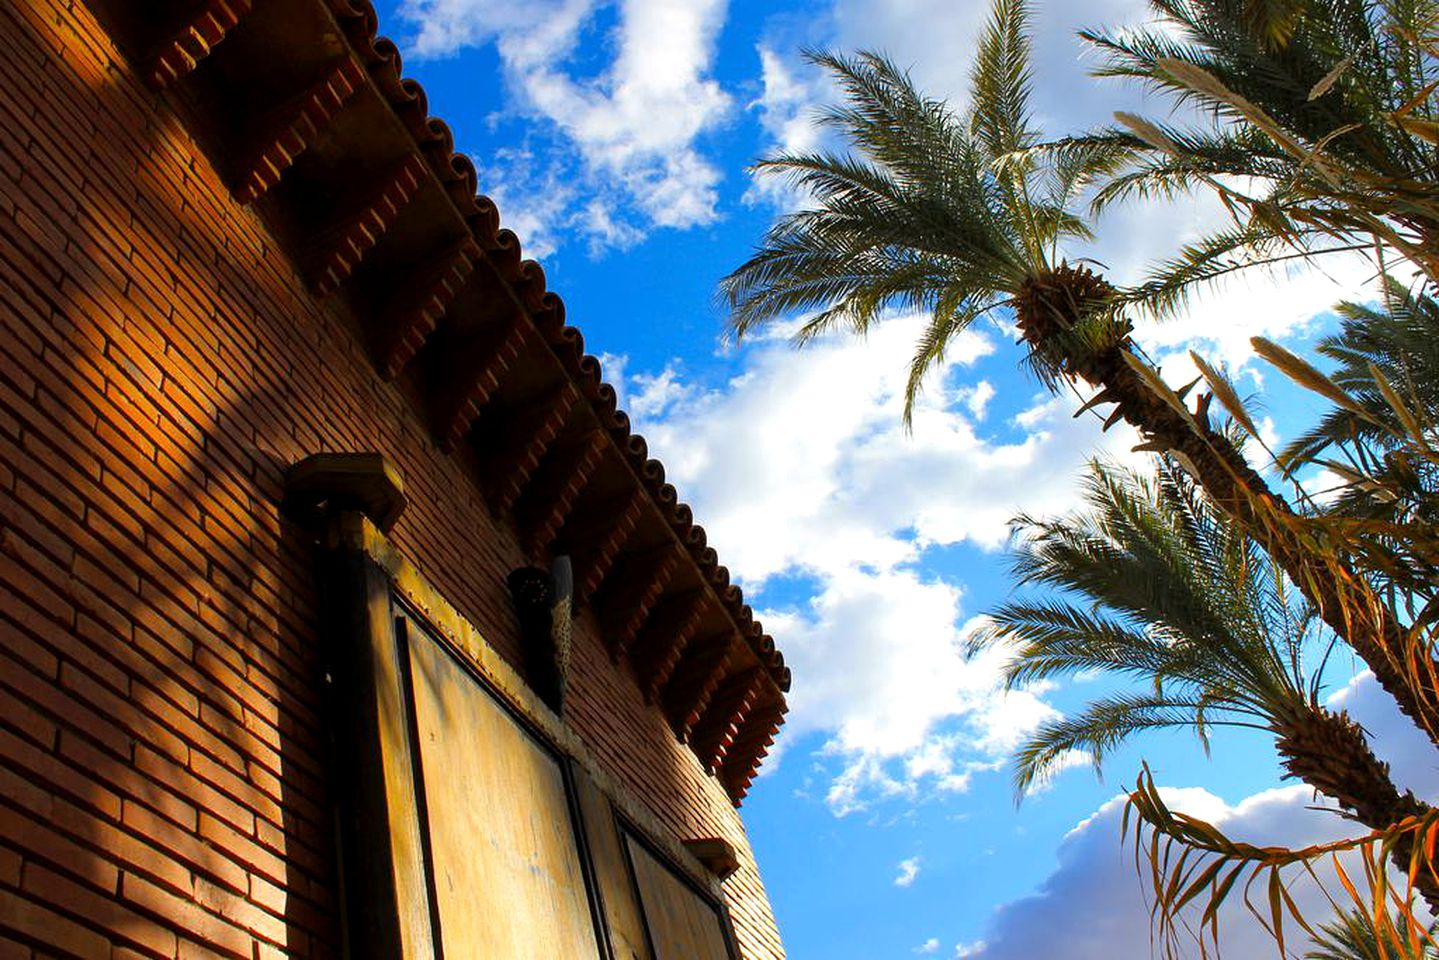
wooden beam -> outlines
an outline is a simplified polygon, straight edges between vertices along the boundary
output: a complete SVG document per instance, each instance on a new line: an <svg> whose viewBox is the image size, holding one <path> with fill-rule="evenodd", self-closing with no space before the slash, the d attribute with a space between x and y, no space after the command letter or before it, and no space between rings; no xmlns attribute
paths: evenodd
<svg viewBox="0 0 1439 960"><path fill-rule="evenodd" d="M678 566L678 549L667 539L658 546L625 554L619 559L614 573L601 596L596 597L594 605L601 617L612 658L617 661L625 655Z"/></svg>
<svg viewBox="0 0 1439 960"><path fill-rule="evenodd" d="M630 656L647 703L653 703L659 691L668 680L688 644L698 632L710 605L710 595L703 587L665 598L658 604L632 645Z"/></svg>
<svg viewBox="0 0 1439 960"><path fill-rule="evenodd" d="M730 749L719 774L721 781L737 806L742 801L758 771L761 762L768 752L783 724L787 707L782 698L771 698L755 709L746 720L743 729Z"/></svg>
<svg viewBox="0 0 1439 960"><path fill-rule="evenodd" d="M496 512L502 514L509 512L521 496L545 454L564 426L580 397L578 389L566 378L558 387L548 392L536 403L528 409L509 414L505 431L507 450L497 458L490 487L492 492L492 505Z"/></svg>
<svg viewBox="0 0 1439 960"><path fill-rule="evenodd" d="M366 81L364 70L348 54L331 65L322 78L310 87L267 113L258 121L250 160L240 169L234 194L237 201L243 204L254 202L277 184L282 174L306 148L320 130L330 123L349 99Z"/></svg>
<svg viewBox="0 0 1439 960"><path fill-rule="evenodd" d="M418 154L412 153L381 178L377 188L353 209L346 212L340 221L322 231L308 246L319 251L311 271L311 286L320 297L334 292L347 281L360 261L379 241L418 192L428 173L425 163Z"/></svg>
<svg viewBox="0 0 1439 960"><path fill-rule="evenodd" d="M144 81L154 90L162 90L192 72L226 36L252 8L252 0L206 0L198 10L188 15L186 20L154 49L143 71Z"/></svg>
<svg viewBox="0 0 1439 960"><path fill-rule="evenodd" d="M381 313L379 335L382 345L377 352L380 371L387 380L394 379L419 351L473 274L476 262L481 254L478 244L467 235L436 258L428 269L398 281L404 288L392 293L389 307Z"/></svg>
<svg viewBox="0 0 1439 960"><path fill-rule="evenodd" d="M326 516L340 510L356 510L362 513L382 532L388 532L398 520L408 505L398 467L380 453L348 452L314 454L290 466L285 472L285 493L281 506L286 515L302 525L317 528Z"/></svg>
<svg viewBox="0 0 1439 960"><path fill-rule="evenodd" d="M452 452L469 431L523 350L525 330L517 305L512 311L440 361L449 371L442 375L443 384L435 391L439 396L435 421L438 446L445 452Z"/></svg>
<svg viewBox="0 0 1439 960"><path fill-rule="evenodd" d="M605 434L598 429L593 429L559 442L542 463L530 487L516 505L516 515L530 554L535 556L549 545L563 525L600 462L605 448Z"/></svg>
<svg viewBox="0 0 1439 960"><path fill-rule="evenodd" d="M734 673L720 682L703 715L695 723L690 741L693 750L708 773L712 774L724 760L746 717L760 695L764 681L762 668L754 667Z"/></svg>
<svg viewBox="0 0 1439 960"><path fill-rule="evenodd" d="M682 841L683 846L703 864L718 880L723 881L736 872L741 865L737 851L733 845L723 838L705 837L704 838L686 839Z"/></svg>
<svg viewBox="0 0 1439 960"><path fill-rule="evenodd" d="M562 530L561 539L567 552L576 558L577 599L586 600L595 595L605 580L620 552L637 526L647 497L643 490L637 490L596 504L571 519Z"/></svg>
<svg viewBox="0 0 1439 960"><path fill-rule="evenodd" d="M703 713L715 689L726 674L732 656L731 647L732 630L692 640L669 680L660 693L661 704L677 736L683 741L687 741L694 724Z"/></svg>

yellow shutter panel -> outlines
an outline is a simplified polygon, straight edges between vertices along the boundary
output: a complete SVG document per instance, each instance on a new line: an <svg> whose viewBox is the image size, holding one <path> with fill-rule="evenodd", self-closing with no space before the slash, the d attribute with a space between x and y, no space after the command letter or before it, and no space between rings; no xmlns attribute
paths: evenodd
<svg viewBox="0 0 1439 960"><path fill-rule="evenodd" d="M732 960L723 919L718 909L631 836L627 836L626 840L657 960Z"/></svg>
<svg viewBox="0 0 1439 960"><path fill-rule="evenodd" d="M591 960L600 956L573 825L563 769L558 758L531 736L495 698L440 645L421 631L411 629L409 639L414 718L429 835L436 906L445 960Z"/></svg>

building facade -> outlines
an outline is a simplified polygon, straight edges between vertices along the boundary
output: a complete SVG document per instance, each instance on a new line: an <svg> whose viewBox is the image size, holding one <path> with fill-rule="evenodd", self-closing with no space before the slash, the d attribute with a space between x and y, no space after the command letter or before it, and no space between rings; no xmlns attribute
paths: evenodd
<svg viewBox="0 0 1439 960"><path fill-rule="evenodd" d="M404 957L665 960L784 956L738 808L783 720L790 671L623 413L536 263L526 261L452 141L361 0L2 0L0 7L0 733L0 957Z"/></svg>

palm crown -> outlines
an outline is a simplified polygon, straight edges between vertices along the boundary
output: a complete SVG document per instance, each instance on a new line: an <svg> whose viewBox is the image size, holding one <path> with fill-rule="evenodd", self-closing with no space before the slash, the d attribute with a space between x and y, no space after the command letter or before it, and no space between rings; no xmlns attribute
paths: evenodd
<svg viewBox="0 0 1439 960"><path fill-rule="evenodd" d="M1120 115L1125 128L1094 139L1116 144L1127 141L1139 148L1122 174L1109 180L1097 196L1097 207L1136 195L1170 195L1196 188L1216 191L1234 216L1233 225L1184 248L1137 292L1139 300L1164 309L1178 304L1195 283L1256 262L1308 255L1319 250L1356 250L1380 243L1403 252L1433 280L1439 270L1439 125L1436 121L1436 30L1439 8L1432 0L1276 0L1149 0L1157 21L1139 29L1082 33L1105 56L1099 74L1140 80L1194 111L1195 121L1178 123Z"/></svg>
<svg viewBox="0 0 1439 960"><path fill-rule="evenodd" d="M780 217L753 256L721 282L737 336L775 318L816 311L798 332L800 342L838 326L861 334L894 307L928 311L929 323L915 347L906 394L907 420L924 376L940 360L954 335L981 317L1011 306L1032 366L1052 389L1061 377L1089 382L1100 390L1087 406L1114 403L1105 425L1124 419L1145 435L1147 448L1165 452L1190 467L1214 501L1265 546L1338 634L1351 644L1405 711L1439 744L1439 706L1414 695L1402 665L1403 630L1362 581L1333 566L1331 557L1291 534L1292 511L1207 417L1204 403L1192 414L1137 354L1118 307L1124 298L1100 276L1065 262L1065 244L1091 235L1078 201L1091 185L1133 157L1134 138L1085 138L1057 145L1042 145L1030 119L1026 0L998 0L978 46L972 78L972 107L964 117L918 92L908 76L879 54L813 56L838 78L845 100L824 119L848 139L855 152L776 157L759 168L789 177L813 197L812 207Z"/></svg>
<svg viewBox="0 0 1439 960"><path fill-rule="evenodd" d="M1435 930L1432 926L1425 936L1406 937L1402 932L1403 924L1388 923L1381 929L1365 911L1353 910L1342 913L1336 920L1321 924L1314 938L1314 947L1305 953L1304 960L1436 960L1439 956L1439 949L1435 948L1433 940Z"/></svg>
<svg viewBox="0 0 1439 960"><path fill-rule="evenodd" d="M973 646L1005 641L1016 648L1005 674L1010 685L1095 670L1142 681L1141 688L1098 699L1079 714L1046 723L1018 753L1017 786L1023 791L1072 749L1088 751L1097 767L1106 753L1135 733L1154 728L1192 727L1203 739L1211 726L1240 726L1273 731L1315 711L1321 670L1307 667L1305 653L1318 653L1313 619L1270 558L1210 507L1187 475L1169 463L1150 476L1097 462L1085 477L1085 511L1057 519L1018 518L1014 570L1018 584L1057 588L1061 593L1046 599L1009 602L991 614L989 625L975 635Z"/></svg>
<svg viewBox="0 0 1439 960"><path fill-rule="evenodd" d="M1390 276L1375 303L1343 303L1334 308L1341 320L1341 331L1320 341L1317 352L1335 364L1327 379L1336 388L1330 399L1342 399L1311 429L1292 440L1278 455L1279 464L1291 471L1312 463L1325 467L1339 482L1323 513L1313 521L1334 543L1343 545L1386 593L1390 605L1405 610L1416 627L1432 630L1439 617L1439 509L1439 427L1434 411L1439 410L1439 302Z"/></svg>
<svg viewBox="0 0 1439 960"><path fill-rule="evenodd" d="M1019 518L1015 571L1019 583L1060 591L1049 598L1008 602L992 613L988 625L972 634L971 651L996 642L1013 645L1005 677L1011 685L1094 670L1140 685L1093 701L1077 714L1047 722L1017 751L1015 780L1019 796L1051 773L1070 751L1088 752L1097 769L1108 752L1135 734L1161 728L1192 727L1206 743L1210 727L1246 727L1271 733L1286 771L1337 801L1361 822L1380 830L1429 809L1408 792L1400 794L1357 723L1324 707L1319 698L1324 665L1332 643L1276 563L1213 506L1185 471L1163 460L1152 476L1096 462L1085 481L1085 511L1058 519ZM1426 874L1416 886L1431 905L1439 906L1439 882ZM1407 864L1413 845L1408 839L1395 844L1395 863Z"/></svg>
<svg viewBox="0 0 1439 960"><path fill-rule="evenodd" d="M837 327L861 333L896 308L927 313L931 321L916 346L906 398L908 417L925 374L943 357L951 338L976 320L1014 302L1027 285L1060 269L1064 241L1090 238L1090 226L1078 211L1080 196L1098 175L1110 171L1123 152L1107 143L1058 153L1035 150L1041 138L1030 122L1027 7L1023 0L1001 0L981 39L972 76L975 105L966 117L919 92L907 74L879 53L863 53L850 57L816 51L808 56L835 76L846 101L822 114L822 124L841 133L855 151L778 156L756 164L761 172L787 177L813 200L814 206L779 217L764 238L760 249L721 283L737 336L775 317L814 311L797 333L801 341Z"/></svg>

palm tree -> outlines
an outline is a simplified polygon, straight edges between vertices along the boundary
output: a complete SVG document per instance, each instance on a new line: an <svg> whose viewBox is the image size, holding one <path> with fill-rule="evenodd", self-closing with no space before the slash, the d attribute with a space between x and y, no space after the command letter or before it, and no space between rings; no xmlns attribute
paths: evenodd
<svg viewBox="0 0 1439 960"><path fill-rule="evenodd" d="M896 307L926 312L930 321L916 346L907 389L906 420L926 374L941 360L952 337L980 318L1011 309L1029 349L1029 364L1049 386L1082 380L1099 390L1086 406L1113 403L1106 424L1124 420L1140 430L1148 449L1166 452L1190 468L1216 504L1266 547L1331 628L1352 646L1406 713L1439 744L1439 702L1416 694L1406 671L1406 634L1366 581L1293 532L1294 512L1207 417L1207 397L1191 412L1140 357L1117 305L1123 298L1103 277L1064 258L1066 245L1092 236L1079 202L1086 190L1132 155L1132 145L1099 137L1045 149L1029 115L1030 56L1027 0L999 0L980 40L972 76L973 106L964 118L917 90L908 75L879 54L812 54L812 60L834 74L846 99L821 119L848 140L856 152L783 155L760 162L758 170L787 178L813 198L813 207L778 217L754 255L721 282L737 337L775 318L813 311L796 336L801 343L835 328L862 334Z"/></svg>
<svg viewBox="0 0 1439 960"><path fill-rule="evenodd" d="M1341 914L1337 920L1320 925L1319 935L1314 938L1314 948L1305 953L1305 960L1439 960L1439 952L1432 940L1415 944L1398 934L1393 926L1382 934L1377 930L1373 918L1361 911L1353 910Z"/></svg>
<svg viewBox="0 0 1439 960"><path fill-rule="evenodd" d="M1152 304L1173 307L1196 282L1252 264L1325 250L1354 250L1381 244L1403 252L1432 280L1439 280L1439 101L1435 91L1439 6L1431 0L1289 0L1149 0L1155 19L1139 29L1083 31L1105 58L1097 74L1140 80L1200 119L1183 124L1119 115L1124 127L1097 138L1140 148L1125 170L1106 184L1097 199L1099 206L1134 195L1170 195L1198 188L1216 191L1234 215L1234 226L1186 247L1139 293Z"/></svg>
<svg viewBox="0 0 1439 960"><path fill-rule="evenodd" d="M971 650L1002 642L1014 648L1004 676L1010 685L1095 671L1136 682L1135 687L1093 701L1079 713L1044 723L1016 754L1016 788L1021 794L1074 750L1088 753L1098 768L1107 753L1137 733L1160 728L1192 728L1207 745L1208 731L1219 726L1255 729L1272 734L1287 772L1338 802L1351 816L1374 829L1386 829L1429 808L1410 793L1398 791L1356 722L1321 705L1320 694L1326 647L1309 609L1272 559L1214 508L1187 473L1163 459L1150 477L1100 462L1092 465L1084 483L1085 511L1058 519L1017 519L1016 582L1060 592L1039 599L1008 602L991 614L989 625L972 635ZM1417 882L1422 895L1439 906L1439 884L1426 870ZM1406 869L1413 845L1397 844L1394 859Z"/></svg>
<svg viewBox="0 0 1439 960"><path fill-rule="evenodd" d="M1356 559L1384 586L1392 606L1404 609L1415 624L1427 630L1439 622L1439 537L1428 531L1439 530L1439 353L1439 302L1390 276L1378 304L1343 303L1336 307L1342 330L1320 342L1316 351L1336 365L1327 377L1348 400L1332 408L1317 425L1288 444L1278 455L1279 464L1291 472L1307 464L1320 464L1340 480L1321 520L1340 533L1348 527L1366 535L1354 541Z"/></svg>

